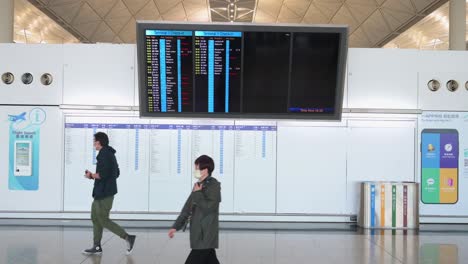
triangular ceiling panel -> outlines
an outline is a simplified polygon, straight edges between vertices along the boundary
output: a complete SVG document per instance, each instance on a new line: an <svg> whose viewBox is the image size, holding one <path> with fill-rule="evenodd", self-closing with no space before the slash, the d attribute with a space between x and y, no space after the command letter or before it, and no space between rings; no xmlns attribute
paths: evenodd
<svg viewBox="0 0 468 264"><path fill-rule="evenodd" d="M350 33L355 31L354 30L358 27L358 22L355 20L346 6L342 6L335 16L334 17L331 22L334 24L348 25L349 29L348 29Z"/></svg>
<svg viewBox="0 0 468 264"><path fill-rule="evenodd" d="M91 41L96 42L112 42L115 36L114 32L112 30L105 22L101 22L93 36L91 37Z"/></svg>
<svg viewBox="0 0 468 264"><path fill-rule="evenodd" d="M418 12L425 10L427 7L432 5L432 4L437 1L431 0L412 0L414 4L415 5Z"/></svg>
<svg viewBox="0 0 468 264"><path fill-rule="evenodd" d="M90 22L82 23L74 25L74 28L78 30L82 35L88 39L91 39L91 37L94 33L101 22L99 21L92 21Z"/></svg>
<svg viewBox="0 0 468 264"><path fill-rule="evenodd" d="M151 0L123 0L123 1L125 5L128 9L132 15L134 15L138 13L149 1L153 1Z"/></svg>
<svg viewBox="0 0 468 264"><path fill-rule="evenodd" d="M388 0L381 6L384 8L386 8L401 12L413 14L416 11L412 4L410 0Z"/></svg>
<svg viewBox="0 0 468 264"><path fill-rule="evenodd" d="M113 43L123 43L123 42L119 36L116 36L113 41Z"/></svg>
<svg viewBox="0 0 468 264"><path fill-rule="evenodd" d="M182 3L179 2L179 4L173 7L173 8L162 14L162 16L164 20L173 21L186 21L186 14L183 6Z"/></svg>
<svg viewBox="0 0 468 264"><path fill-rule="evenodd" d="M82 0L49 0L47 4L49 6L59 5L66 4L74 3L78 2L82 2Z"/></svg>
<svg viewBox="0 0 468 264"><path fill-rule="evenodd" d="M37 0L40 2L45 5L49 5L47 4L51 1L49 0Z"/></svg>
<svg viewBox="0 0 468 264"><path fill-rule="evenodd" d="M345 3L349 5L350 4L361 4L366 5L377 6L377 4L375 0L346 0Z"/></svg>
<svg viewBox="0 0 468 264"><path fill-rule="evenodd" d="M413 17L413 15L408 13L395 11L391 9L382 8L381 10L386 20L389 24L392 30L396 30L407 22L407 21Z"/></svg>
<svg viewBox="0 0 468 264"><path fill-rule="evenodd" d="M136 21L133 19L131 19L124 27L121 31L119 35L122 40L126 43L132 43L136 41Z"/></svg>
<svg viewBox="0 0 468 264"><path fill-rule="evenodd" d="M119 0L119 1L113 8L106 17L105 20L113 30L116 33L120 32L120 31L129 21L132 17L130 13L126 8L122 1Z"/></svg>
<svg viewBox="0 0 468 264"><path fill-rule="evenodd" d="M61 5L51 6L50 9L58 16L64 20L68 23L71 23L73 19L78 13L80 10L82 3L78 1L79 2L74 2L66 4Z"/></svg>
<svg viewBox="0 0 468 264"><path fill-rule="evenodd" d="M201 8L203 10L204 10L207 12L208 9L207 9L206 5L201 5L197 3L188 2L184 1L183 4L184 8L186 12L189 17L194 13L199 13Z"/></svg>
<svg viewBox="0 0 468 264"><path fill-rule="evenodd" d="M81 7L77 15L73 20L72 25L79 24L95 21L101 22L101 19L97 13L85 2Z"/></svg>
<svg viewBox="0 0 468 264"><path fill-rule="evenodd" d="M275 17L275 21L281 10L283 2L283 0L258 0L257 7L257 12L260 10L265 13L269 16Z"/></svg>
<svg viewBox="0 0 468 264"><path fill-rule="evenodd" d="M371 47L372 45L368 39L364 32L361 28L358 28L350 35L349 40L349 45L353 47L360 47L364 48L367 47Z"/></svg>
<svg viewBox="0 0 468 264"><path fill-rule="evenodd" d="M377 11L367 20L363 23L362 28L368 37L373 46L377 44L381 41L388 35L392 32L391 31L388 27L382 15L379 11Z"/></svg>
<svg viewBox="0 0 468 264"><path fill-rule="evenodd" d="M287 7L288 6L283 5L283 6L278 17L278 22L283 23L297 23L301 21L302 17L297 14Z"/></svg>
<svg viewBox="0 0 468 264"><path fill-rule="evenodd" d="M114 6L108 14L107 14L105 18L107 19L116 18L127 18L132 16L131 14L122 0L119 0Z"/></svg>
<svg viewBox="0 0 468 264"><path fill-rule="evenodd" d="M285 23L295 23L293 24L299 23L301 22L301 18L286 18L288 19L283 19L280 21L278 22Z"/></svg>
<svg viewBox="0 0 468 264"><path fill-rule="evenodd" d="M272 16L265 12L259 9L258 8L255 14L254 21L254 22L259 23L272 23L276 22L276 17Z"/></svg>
<svg viewBox="0 0 468 264"><path fill-rule="evenodd" d="M186 4L186 3L193 4L201 5L206 7L206 2L207 4L206 0L183 0L183 3Z"/></svg>
<svg viewBox="0 0 468 264"><path fill-rule="evenodd" d="M141 11L134 17L138 20L157 20L161 18L161 17L157 8L153 1L149 1L146 6L145 5L143 9L139 10Z"/></svg>
<svg viewBox="0 0 468 264"><path fill-rule="evenodd" d="M366 20L375 12L377 7L373 4L369 4L351 3L347 3L348 8L351 13L356 20L360 23L364 22Z"/></svg>
<svg viewBox="0 0 468 264"><path fill-rule="evenodd" d="M163 14L169 11L181 3L181 1L179 0L154 0L158 9L161 14Z"/></svg>
<svg viewBox="0 0 468 264"><path fill-rule="evenodd" d="M100 17L104 18L111 10L114 6L118 0L87 0L87 1L92 8L98 13Z"/></svg>
<svg viewBox="0 0 468 264"><path fill-rule="evenodd" d="M105 21L112 29L116 34L118 34L128 22L128 21L133 18L129 17L127 18L118 18L106 19Z"/></svg>
<svg viewBox="0 0 468 264"><path fill-rule="evenodd" d="M380 6L387 0L376 0L377 4Z"/></svg>
<svg viewBox="0 0 468 264"><path fill-rule="evenodd" d="M328 23L329 18L326 17L315 5L316 4L312 4L307 11L307 12L304 17L302 22L308 24L324 24Z"/></svg>
<svg viewBox="0 0 468 264"><path fill-rule="evenodd" d="M209 19L208 12L207 8L199 8L197 11L193 12L188 16L188 20L190 21L197 22L209 22Z"/></svg>
<svg viewBox="0 0 468 264"><path fill-rule="evenodd" d="M287 0L284 2L284 6L285 6L300 16L304 16L306 14L307 10L311 4L311 0Z"/></svg>
<svg viewBox="0 0 468 264"><path fill-rule="evenodd" d="M322 1L315 1L314 4L327 18L327 19L331 20L336 13L341 7L343 4L342 2L336 1L326 1L320 0Z"/></svg>

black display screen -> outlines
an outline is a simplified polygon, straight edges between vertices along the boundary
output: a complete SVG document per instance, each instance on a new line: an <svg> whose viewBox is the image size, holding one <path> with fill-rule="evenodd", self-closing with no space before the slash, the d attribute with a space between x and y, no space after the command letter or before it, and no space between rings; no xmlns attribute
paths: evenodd
<svg viewBox="0 0 468 264"><path fill-rule="evenodd" d="M298 118L341 119L341 114L344 77L344 66L346 62L347 36L347 28L343 27L266 26L247 24L189 24L137 23L140 97L140 115L149 117L178 116L188 117L281 118Z"/></svg>
<svg viewBox="0 0 468 264"><path fill-rule="evenodd" d="M244 35L244 60L243 83L243 106L242 108L244 113L282 113L286 111L288 107L289 64L290 58L290 51L291 33L263 32L246 32Z"/></svg>
<svg viewBox="0 0 468 264"><path fill-rule="evenodd" d="M307 33L294 33L292 48L291 85L289 103L289 111L301 113L334 113L334 103L336 92L332 87L336 87L337 83L336 75L338 64L338 50L339 36L335 34L317 33L313 34Z"/></svg>

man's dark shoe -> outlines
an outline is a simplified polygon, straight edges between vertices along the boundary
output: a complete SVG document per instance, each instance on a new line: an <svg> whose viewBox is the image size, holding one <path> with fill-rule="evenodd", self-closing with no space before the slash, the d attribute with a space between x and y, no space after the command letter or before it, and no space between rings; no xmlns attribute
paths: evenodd
<svg viewBox="0 0 468 264"><path fill-rule="evenodd" d="M133 250L135 241L136 240L136 236L134 235L128 235L126 239L127 245L127 255L131 254Z"/></svg>
<svg viewBox="0 0 468 264"><path fill-rule="evenodd" d="M92 248L88 249L85 249L83 252L83 254L90 255L97 255L102 254L102 249L101 245L97 244L98 245L94 245Z"/></svg>

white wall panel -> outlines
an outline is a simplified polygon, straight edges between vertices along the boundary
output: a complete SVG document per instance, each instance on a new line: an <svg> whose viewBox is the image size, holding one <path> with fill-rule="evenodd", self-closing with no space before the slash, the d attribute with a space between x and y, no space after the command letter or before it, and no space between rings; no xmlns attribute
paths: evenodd
<svg viewBox="0 0 468 264"><path fill-rule="evenodd" d="M297 126L293 127L285 127L279 126L278 131L278 171L277 194L277 213L339 214L344 212L346 201L346 151L347 147L346 136L346 127L312 127Z"/></svg>
<svg viewBox="0 0 468 264"><path fill-rule="evenodd" d="M119 45L107 44L81 45L72 44L68 45L64 45L64 104L79 105L98 105L121 106L134 106L135 67L135 58L134 45Z"/></svg>
<svg viewBox="0 0 468 264"><path fill-rule="evenodd" d="M63 77L63 45L34 45L12 44L0 44L0 56L1 60L0 67L0 76L6 72L10 72L14 74L14 82L8 85L0 81L0 104L18 104L41 105L60 105L62 101ZM41 83L41 77L44 73L48 73L52 75L53 81L50 85L46 86ZM33 81L30 85L23 84L21 78L24 73L31 73L33 76Z"/></svg>
<svg viewBox="0 0 468 264"><path fill-rule="evenodd" d="M447 51L425 50L423 51L418 51L417 70L420 72L441 72L439 73L448 72L457 72L464 71L468 66L468 51L453 51L449 50Z"/></svg>
<svg viewBox="0 0 468 264"><path fill-rule="evenodd" d="M386 109L417 109L417 81L418 51L410 50L367 49L350 49L348 54L348 108L355 108Z"/></svg>
<svg viewBox="0 0 468 264"><path fill-rule="evenodd" d="M468 111L468 88L464 88L466 83L468 86L468 71L465 72L420 72L418 76L419 102L419 108L426 111L430 110L435 111ZM440 84L440 88L436 91L431 91L428 87L428 82L431 80L437 80ZM452 92L447 89L447 82L454 79L458 84L458 88L456 91ZM458 70L468 69L468 64L463 68Z"/></svg>

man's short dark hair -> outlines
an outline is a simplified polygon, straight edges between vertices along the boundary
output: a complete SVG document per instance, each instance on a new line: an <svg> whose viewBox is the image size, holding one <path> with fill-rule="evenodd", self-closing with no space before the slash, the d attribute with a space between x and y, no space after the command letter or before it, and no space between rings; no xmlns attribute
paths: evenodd
<svg viewBox="0 0 468 264"><path fill-rule="evenodd" d="M202 155L195 160L194 164L197 165L198 165L199 169L202 170L206 169L208 170L208 174L211 175L214 170L215 167L214 162L212 158L206 155Z"/></svg>
<svg viewBox="0 0 468 264"><path fill-rule="evenodd" d="M102 132L96 132L98 133L94 134L94 139L95 141L99 141L101 145L101 146L105 147L103 146L108 146L109 144L109 139L107 135L108 134L106 134Z"/></svg>

